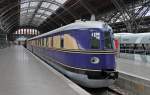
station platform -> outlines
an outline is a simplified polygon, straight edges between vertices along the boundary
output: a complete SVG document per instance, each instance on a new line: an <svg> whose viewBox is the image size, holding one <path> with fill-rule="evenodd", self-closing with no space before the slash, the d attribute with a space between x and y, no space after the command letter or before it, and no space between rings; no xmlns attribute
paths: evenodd
<svg viewBox="0 0 150 95"><path fill-rule="evenodd" d="M150 95L150 64L148 63L143 62L129 59L123 58L116 58L117 68L118 73L119 71L119 76L117 80L115 81L115 85L116 85L122 88L127 92L129 93L124 95Z"/></svg>
<svg viewBox="0 0 150 95"><path fill-rule="evenodd" d="M21 46L13 46L8 48L0 50L0 95L91 95L85 91L77 85L75 84L71 81L58 72L48 65L41 60L39 59L23 47Z"/></svg>
<svg viewBox="0 0 150 95"><path fill-rule="evenodd" d="M150 81L150 63L147 63L133 60L122 58L116 58L117 60L116 59L117 66L117 70L120 72L122 72L129 75L142 79Z"/></svg>

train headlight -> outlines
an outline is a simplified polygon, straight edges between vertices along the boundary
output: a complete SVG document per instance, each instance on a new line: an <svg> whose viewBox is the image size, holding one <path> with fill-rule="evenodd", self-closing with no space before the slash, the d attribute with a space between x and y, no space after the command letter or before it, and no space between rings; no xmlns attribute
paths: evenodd
<svg viewBox="0 0 150 95"><path fill-rule="evenodd" d="M101 60L97 57L92 57L91 59L91 63L94 64L98 64L100 61Z"/></svg>

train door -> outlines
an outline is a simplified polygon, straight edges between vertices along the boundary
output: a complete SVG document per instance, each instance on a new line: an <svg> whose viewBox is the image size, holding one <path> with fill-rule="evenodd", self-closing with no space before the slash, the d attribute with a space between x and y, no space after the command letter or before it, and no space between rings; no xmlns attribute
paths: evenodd
<svg viewBox="0 0 150 95"><path fill-rule="evenodd" d="M115 38L114 41L114 48L117 49L119 48L119 40Z"/></svg>
<svg viewBox="0 0 150 95"><path fill-rule="evenodd" d="M120 52L120 45L119 40L120 39L116 38L114 40L114 49L115 49L117 53L116 52L117 56Z"/></svg>

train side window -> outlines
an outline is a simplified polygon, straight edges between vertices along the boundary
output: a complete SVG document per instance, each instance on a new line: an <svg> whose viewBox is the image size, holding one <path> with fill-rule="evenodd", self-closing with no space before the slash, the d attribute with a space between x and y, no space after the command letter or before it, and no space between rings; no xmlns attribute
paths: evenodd
<svg viewBox="0 0 150 95"><path fill-rule="evenodd" d="M40 42L41 44L40 40L41 39L38 39L39 45L40 48Z"/></svg>
<svg viewBox="0 0 150 95"><path fill-rule="evenodd" d="M100 33L98 32L92 32L91 35L91 47L92 49L96 49L100 48Z"/></svg>
<svg viewBox="0 0 150 95"><path fill-rule="evenodd" d="M33 47L33 40L31 40L31 44Z"/></svg>
<svg viewBox="0 0 150 95"><path fill-rule="evenodd" d="M41 43L39 38L38 41L38 45L40 48L40 43Z"/></svg>
<svg viewBox="0 0 150 95"><path fill-rule="evenodd" d="M64 48L67 49L79 49L77 42L75 38L68 34L64 34Z"/></svg>
<svg viewBox="0 0 150 95"><path fill-rule="evenodd" d="M39 46L39 40L37 38L37 46Z"/></svg>
<svg viewBox="0 0 150 95"><path fill-rule="evenodd" d="M104 47L107 49L112 49L113 48L111 39L110 32L104 32L104 39L105 43Z"/></svg>
<svg viewBox="0 0 150 95"><path fill-rule="evenodd" d="M41 38L41 48L43 45L43 38Z"/></svg>
<svg viewBox="0 0 150 95"><path fill-rule="evenodd" d="M48 47L51 48L51 37L48 37Z"/></svg>
<svg viewBox="0 0 150 95"><path fill-rule="evenodd" d="M46 39L46 47L50 46L49 45L48 40L48 36Z"/></svg>
<svg viewBox="0 0 150 95"><path fill-rule="evenodd" d="M34 43L35 43L35 47L36 45L36 39Z"/></svg>
<svg viewBox="0 0 150 95"><path fill-rule="evenodd" d="M37 38L37 46L39 46L39 42Z"/></svg>
<svg viewBox="0 0 150 95"><path fill-rule="evenodd" d="M42 39L40 39L40 48L42 45Z"/></svg>
<svg viewBox="0 0 150 95"><path fill-rule="evenodd" d="M47 47L47 38L44 38L44 47Z"/></svg>
<svg viewBox="0 0 150 95"><path fill-rule="evenodd" d="M32 44L34 47L34 40L32 40Z"/></svg>
<svg viewBox="0 0 150 95"><path fill-rule="evenodd" d="M64 35L62 33L60 40L60 47L63 48L64 48Z"/></svg>
<svg viewBox="0 0 150 95"><path fill-rule="evenodd" d="M35 40L33 40L33 47L35 44Z"/></svg>
<svg viewBox="0 0 150 95"><path fill-rule="evenodd" d="M40 37L40 48L42 45L42 39Z"/></svg>
<svg viewBox="0 0 150 95"><path fill-rule="evenodd" d="M53 47L53 37L51 37L51 47Z"/></svg>
<svg viewBox="0 0 150 95"><path fill-rule="evenodd" d="M34 44L34 40L32 40L32 47Z"/></svg>
<svg viewBox="0 0 150 95"><path fill-rule="evenodd" d="M60 48L60 35L56 35L58 36L54 36L53 39L53 47L56 48Z"/></svg>
<svg viewBox="0 0 150 95"><path fill-rule="evenodd" d="M37 46L37 40L35 40L35 46Z"/></svg>
<svg viewBox="0 0 150 95"><path fill-rule="evenodd" d="M41 48L43 44L42 40L43 40L41 37Z"/></svg>
<svg viewBox="0 0 150 95"><path fill-rule="evenodd" d="M38 39L38 44L39 42L38 46L40 47L40 39Z"/></svg>
<svg viewBox="0 0 150 95"><path fill-rule="evenodd" d="M36 43L35 44L37 47L37 40L35 40Z"/></svg>
<svg viewBox="0 0 150 95"><path fill-rule="evenodd" d="M39 46L41 46L41 39L39 39Z"/></svg>
<svg viewBox="0 0 150 95"><path fill-rule="evenodd" d="M46 41L44 37L43 39L43 47L45 47L45 46Z"/></svg>
<svg viewBox="0 0 150 95"><path fill-rule="evenodd" d="M44 43L44 38L42 38L42 45L44 48L45 41Z"/></svg>

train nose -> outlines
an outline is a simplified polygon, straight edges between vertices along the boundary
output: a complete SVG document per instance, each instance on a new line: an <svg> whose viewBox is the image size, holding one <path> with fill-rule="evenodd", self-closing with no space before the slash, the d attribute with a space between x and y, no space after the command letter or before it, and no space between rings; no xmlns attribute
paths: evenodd
<svg viewBox="0 0 150 95"><path fill-rule="evenodd" d="M92 57L91 59L91 63L94 64L98 64L100 61L101 60L97 57Z"/></svg>

